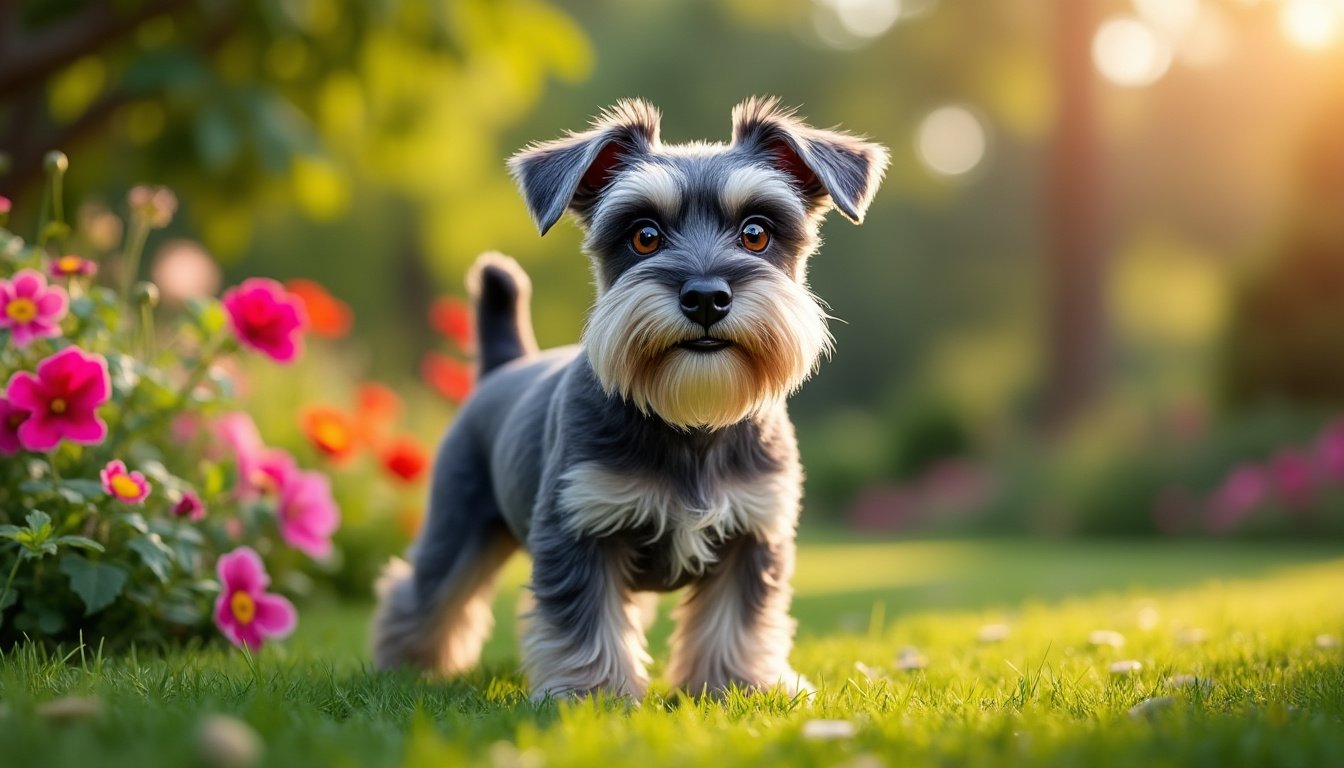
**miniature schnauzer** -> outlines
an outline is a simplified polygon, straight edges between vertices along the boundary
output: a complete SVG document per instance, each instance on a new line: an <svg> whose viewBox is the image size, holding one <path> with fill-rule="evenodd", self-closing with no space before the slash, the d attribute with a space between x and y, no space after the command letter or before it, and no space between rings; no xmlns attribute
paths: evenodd
<svg viewBox="0 0 1344 768"><path fill-rule="evenodd" d="M473 667L492 624L491 605L497 572L521 544L531 554L533 606L522 632L522 660L534 697L604 692L639 699L649 681L639 593L688 589L677 611L668 678L695 695L728 687L806 689L788 662L795 624L789 614L802 474L785 400L811 375L832 344L823 307L806 285L806 263L819 244L818 228L830 207L860 223L889 160L884 147L840 132L811 128L772 99L750 99L733 109L731 143L661 144L659 111L643 101L623 101L601 115L587 131L527 147L508 163L542 235L569 210L582 228L598 294L578 346L538 353L530 326L528 278L512 260L487 253L468 278L477 302L481 382L442 441L435 463L427 520L407 563L394 559L379 582L373 644L378 668L412 666L447 675Z"/></svg>

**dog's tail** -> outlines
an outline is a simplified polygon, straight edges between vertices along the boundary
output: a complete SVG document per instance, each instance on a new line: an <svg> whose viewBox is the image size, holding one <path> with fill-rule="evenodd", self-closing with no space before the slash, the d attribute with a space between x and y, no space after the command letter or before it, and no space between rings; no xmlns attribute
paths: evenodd
<svg viewBox="0 0 1344 768"><path fill-rule="evenodd" d="M495 369L515 359L535 353L537 347L531 323L529 306L531 289L530 279L516 261L498 252L487 252L478 257L468 274L468 287L476 300L477 334L479 357L479 375L483 376Z"/></svg>

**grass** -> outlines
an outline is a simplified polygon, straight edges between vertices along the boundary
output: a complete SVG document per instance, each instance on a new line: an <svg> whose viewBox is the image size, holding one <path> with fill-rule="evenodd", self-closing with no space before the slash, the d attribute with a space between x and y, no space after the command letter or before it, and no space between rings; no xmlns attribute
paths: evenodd
<svg viewBox="0 0 1344 768"><path fill-rule="evenodd" d="M257 729L267 765L730 765L1103 765L1344 766L1344 650L1328 641L1344 635L1344 552L1327 546L1243 546L1159 543L915 542L831 542L804 548L796 581L800 637L793 659L820 689L809 702L776 694L693 701L658 686L638 708L608 701L534 705L527 700L512 648L512 586L525 579L525 563L511 569L500 602L501 625L486 654L485 667L460 681L436 682L370 673L362 649L367 605L307 609L298 635L252 659L220 648L151 658L102 658L88 649L63 661L23 648L0 660L0 765L189 765L201 762L200 723L209 713L231 713ZM104 705L97 716L62 722L39 713L44 703L69 694L94 698ZM1123 647L1090 644L1088 635L1102 628L1123 634ZM655 658L665 658L665 618L652 631ZM979 637L988 624L1005 624L1007 636L991 643ZM1132 659L1142 666L1135 674L1113 675L1110 665Z"/></svg>

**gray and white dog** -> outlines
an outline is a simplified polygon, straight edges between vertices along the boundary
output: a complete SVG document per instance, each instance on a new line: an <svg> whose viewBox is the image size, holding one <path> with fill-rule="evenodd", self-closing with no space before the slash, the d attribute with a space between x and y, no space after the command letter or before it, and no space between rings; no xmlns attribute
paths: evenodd
<svg viewBox="0 0 1344 768"><path fill-rule="evenodd" d="M695 694L739 686L798 690L806 685L788 664L795 622L788 615L802 477L794 431L784 404L832 347L825 312L806 284L806 263L819 244L818 227L831 206L860 222L889 162L884 147L846 134L809 127L773 99L751 99L733 109L732 142L665 145L659 139L660 114L645 101L623 101L596 118L590 130L524 148L508 164L543 235L569 210L583 229L598 294L579 346L537 353L528 316L529 280L513 261L494 254L480 258L469 281L476 296L481 380L438 449L426 524L407 563L394 559L379 582L373 644L378 668L412 666L447 675L473 667L492 624L490 605L498 570L521 545L532 556L533 607L522 634L523 663L534 697L597 692L640 698L649 681L639 593L688 589L677 610L669 681Z"/></svg>

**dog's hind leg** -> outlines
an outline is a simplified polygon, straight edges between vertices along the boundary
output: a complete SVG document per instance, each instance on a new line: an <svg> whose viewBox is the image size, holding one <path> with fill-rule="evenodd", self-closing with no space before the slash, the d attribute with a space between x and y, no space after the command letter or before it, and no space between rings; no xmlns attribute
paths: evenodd
<svg viewBox="0 0 1344 768"><path fill-rule="evenodd" d="M393 559L376 585L379 605L374 618L372 637L374 664L379 669L411 666L447 676L474 667L494 622L491 607L498 571L520 545L504 523L492 493L488 465L476 456L465 430L453 430L446 438L437 458L426 524L413 548L412 563Z"/></svg>

